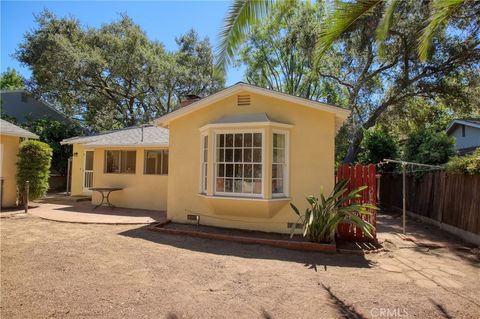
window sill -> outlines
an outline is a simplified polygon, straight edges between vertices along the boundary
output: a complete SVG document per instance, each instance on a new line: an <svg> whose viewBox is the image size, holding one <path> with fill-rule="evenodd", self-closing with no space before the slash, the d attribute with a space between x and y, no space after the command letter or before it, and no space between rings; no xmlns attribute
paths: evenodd
<svg viewBox="0 0 480 319"><path fill-rule="evenodd" d="M207 195L203 193L199 193L198 195L204 198L212 199L225 200L256 201L265 202L286 201L291 201L292 197L274 197L269 199L260 197L235 196L212 195Z"/></svg>

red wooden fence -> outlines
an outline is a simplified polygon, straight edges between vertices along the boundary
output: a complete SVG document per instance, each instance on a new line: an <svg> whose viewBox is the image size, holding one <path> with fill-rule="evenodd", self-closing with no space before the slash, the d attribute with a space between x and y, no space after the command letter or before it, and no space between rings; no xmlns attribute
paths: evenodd
<svg viewBox="0 0 480 319"><path fill-rule="evenodd" d="M354 200L359 203L368 203L376 205L377 199L376 168L374 164L371 164L364 166L360 164L353 166L347 164L343 164L338 167L336 179L337 183L340 180L345 179L349 180L348 187L348 193L354 189L363 186L369 186L361 193L362 197ZM340 224L337 230L337 234L341 239L359 241L373 241L372 239L366 236L358 227L348 224ZM361 218L371 223L376 228L376 211L372 211L370 215L365 215ZM374 239L376 241L376 229L373 233Z"/></svg>

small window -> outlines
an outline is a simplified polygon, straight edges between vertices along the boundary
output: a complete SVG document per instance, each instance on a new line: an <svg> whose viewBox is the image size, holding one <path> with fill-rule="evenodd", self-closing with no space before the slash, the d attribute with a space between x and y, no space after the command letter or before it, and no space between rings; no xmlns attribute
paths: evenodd
<svg viewBox="0 0 480 319"><path fill-rule="evenodd" d="M466 135L466 131L465 133L466 128L465 130L465 125L462 125L462 137L465 137Z"/></svg>
<svg viewBox="0 0 480 319"><path fill-rule="evenodd" d="M144 174L161 175L168 175L168 150L145 150Z"/></svg>
<svg viewBox="0 0 480 319"><path fill-rule="evenodd" d="M131 151L109 150L105 152L105 165L104 169L105 173L131 174L135 174L136 166L136 151Z"/></svg>

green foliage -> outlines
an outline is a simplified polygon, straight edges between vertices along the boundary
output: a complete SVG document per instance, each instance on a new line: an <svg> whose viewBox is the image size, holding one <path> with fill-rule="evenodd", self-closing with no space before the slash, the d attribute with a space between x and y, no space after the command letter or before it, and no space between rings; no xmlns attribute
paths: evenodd
<svg viewBox="0 0 480 319"><path fill-rule="evenodd" d="M58 18L47 10L36 17L37 27L26 34L16 53L17 60L29 67L32 72L30 90L55 106L67 115L84 120L86 125L97 131L146 123L155 118L172 111L187 94L207 95L217 91L224 86L224 77L214 72L212 47L208 40L200 40L195 32L191 31L177 40L178 50L173 52L167 52L162 43L150 40L144 31L127 16L121 16L119 20L103 25L98 28L84 28L78 20L73 18Z"/></svg>
<svg viewBox="0 0 480 319"><path fill-rule="evenodd" d="M313 100L320 100L333 104L345 104L345 90L329 81L324 81L322 74L336 73L337 68L325 58L322 64L318 65L315 55L315 44L318 38L318 29L320 25L319 17L323 15L323 4L307 2L296 2L290 6L275 6L270 15L259 24L252 28L247 40L241 48L239 54L238 62L247 67L245 75L247 82L263 87ZM333 56L328 56L329 60Z"/></svg>
<svg viewBox="0 0 480 319"><path fill-rule="evenodd" d="M423 129L415 130L409 134L404 146L404 159L407 161L435 165L440 165L446 163L449 159L449 158L455 154L454 147L454 140L446 135L445 131L436 132L430 129L425 128Z"/></svg>
<svg viewBox="0 0 480 319"><path fill-rule="evenodd" d="M272 0L234 0L230 7L222 27L220 34L220 43L217 50L217 68L222 71L224 71L227 64L231 62L239 46L243 42L251 27L263 18L272 6Z"/></svg>
<svg viewBox="0 0 480 319"><path fill-rule="evenodd" d="M0 75L0 89L3 90L8 90L23 89L25 85L24 86L24 81L20 74L14 69L8 68L7 69L7 70Z"/></svg>
<svg viewBox="0 0 480 319"><path fill-rule="evenodd" d="M49 177L52 154L52 150L48 144L39 141L31 140L26 140L20 144L17 165L17 183L20 194L20 198L24 198L25 181L29 181L29 199L32 200L39 198L45 195L49 187Z"/></svg>
<svg viewBox="0 0 480 319"><path fill-rule="evenodd" d="M356 204L358 203L345 204L350 201L361 197L360 193L368 186L359 187L347 194L348 189L347 186L348 180L342 180L337 183L331 193L326 199L322 192L320 198L313 196L308 196L307 200L310 206L302 215L299 210L294 204L290 204L295 213L299 216L299 220L303 225L303 236L313 242L331 242L334 238L337 227L340 223L347 223L355 225L361 229L367 236L372 237L374 226L358 216L370 214L369 209L377 209L374 205L368 204ZM291 231L291 236L293 236L295 230L295 226Z"/></svg>
<svg viewBox="0 0 480 319"><path fill-rule="evenodd" d="M460 174L475 175L480 174L480 148L477 148L472 154L461 156L456 156L450 159L450 160L446 165L446 171L450 173Z"/></svg>
<svg viewBox="0 0 480 319"><path fill-rule="evenodd" d="M396 159L399 154L399 146L398 142L386 129L382 128L376 128L372 130L368 130L364 132L364 138L362 142L362 151L359 155L359 161L364 164L377 163L386 159Z"/></svg>
<svg viewBox="0 0 480 319"><path fill-rule="evenodd" d="M38 135L40 140L48 144L53 149L51 167L62 174L66 174L68 159L72 154L72 148L68 145L61 145L60 142L64 139L79 135L83 132L82 131L79 126L72 123L62 122L45 117L45 118L34 120L30 119L26 122L22 124L22 127Z"/></svg>

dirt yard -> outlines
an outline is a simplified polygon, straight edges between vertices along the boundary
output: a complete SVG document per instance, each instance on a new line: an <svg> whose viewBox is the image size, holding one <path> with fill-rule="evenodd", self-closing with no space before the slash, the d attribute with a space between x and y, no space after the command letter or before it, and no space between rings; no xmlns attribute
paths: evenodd
<svg viewBox="0 0 480 319"><path fill-rule="evenodd" d="M1 219L1 318L68 318L89 317L124 318L390 318L480 318L480 269L477 261L459 252L444 248L430 249L399 243L392 239L386 245L391 251L366 256L299 252L263 246L248 245L185 237L177 237L144 230L138 226L90 225L53 222L30 216L25 218L15 217Z"/></svg>

